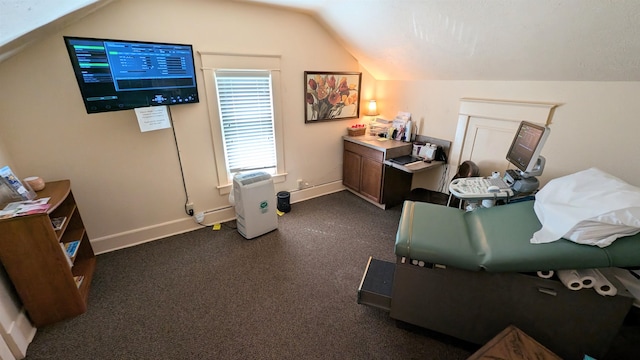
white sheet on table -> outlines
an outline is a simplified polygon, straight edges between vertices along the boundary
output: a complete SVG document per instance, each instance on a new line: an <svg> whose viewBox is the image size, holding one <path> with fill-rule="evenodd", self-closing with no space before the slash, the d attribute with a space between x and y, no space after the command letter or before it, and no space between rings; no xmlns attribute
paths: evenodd
<svg viewBox="0 0 640 360"><path fill-rule="evenodd" d="M610 245L618 237L636 234L640 231L640 189L596 168L592 168L552 180L537 193L534 209L543 227L534 234L531 243L546 243L555 241L563 237L574 242L602 247Z"/></svg>

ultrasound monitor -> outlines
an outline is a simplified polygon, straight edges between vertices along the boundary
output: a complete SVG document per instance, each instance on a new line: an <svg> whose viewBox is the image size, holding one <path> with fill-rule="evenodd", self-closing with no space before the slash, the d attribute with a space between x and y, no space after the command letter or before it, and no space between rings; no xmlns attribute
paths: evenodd
<svg viewBox="0 0 640 360"><path fill-rule="evenodd" d="M548 127L524 121L522 121L515 135L510 148L505 158L520 170L523 177L537 176L541 175L545 164L545 158L539 155L543 147L550 132Z"/></svg>

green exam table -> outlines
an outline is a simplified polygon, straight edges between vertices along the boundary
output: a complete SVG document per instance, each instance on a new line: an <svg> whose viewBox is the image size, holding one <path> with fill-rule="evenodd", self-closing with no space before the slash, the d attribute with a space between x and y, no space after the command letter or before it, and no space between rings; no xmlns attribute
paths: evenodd
<svg viewBox="0 0 640 360"><path fill-rule="evenodd" d="M563 239L547 244L530 244L531 235L542 227L533 209L533 201L525 201L467 212L454 208L428 203L404 201L395 244L396 263L391 263L370 258L358 292L358 303L373 306L389 311L390 317L402 323L413 324L477 344L484 344L509 325L514 325L565 359L582 359L585 354L597 358L605 355L631 307L634 299L619 281L606 270L611 267L640 267L640 234L618 239L606 248L579 244ZM598 268L618 290L616 296L601 296L593 289L569 290L558 280L539 277L535 272L542 271L581 268Z"/></svg>

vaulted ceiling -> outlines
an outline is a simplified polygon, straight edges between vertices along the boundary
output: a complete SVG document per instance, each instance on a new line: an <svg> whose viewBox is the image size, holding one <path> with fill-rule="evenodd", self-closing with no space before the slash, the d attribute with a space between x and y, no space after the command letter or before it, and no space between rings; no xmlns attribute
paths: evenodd
<svg viewBox="0 0 640 360"><path fill-rule="evenodd" d="M640 81L640 1L634 0L208 0L213 1L232 1L281 7L310 14L341 42L377 80L503 80L562 81ZM0 56L0 60L37 38L38 34L51 27L60 27L108 4L111 0L85 0L67 1L67 7L56 4L54 12L48 0L0 0ZM30 20L43 15L54 18L42 21L19 21L21 16L12 16L7 10L22 10L23 19ZM8 28L17 33L7 38Z"/></svg>
<svg viewBox="0 0 640 360"><path fill-rule="evenodd" d="M114 0L72 0L58 1L54 4L49 0L0 0L0 62L5 60L44 35L63 28L69 24L108 4Z"/></svg>

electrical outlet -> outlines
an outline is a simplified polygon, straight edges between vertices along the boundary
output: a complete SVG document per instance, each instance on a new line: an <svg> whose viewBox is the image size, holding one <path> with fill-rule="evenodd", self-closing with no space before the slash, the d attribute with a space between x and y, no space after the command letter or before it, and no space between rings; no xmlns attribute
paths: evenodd
<svg viewBox="0 0 640 360"><path fill-rule="evenodd" d="M298 179L297 182L298 189L301 190L305 187L304 186L305 183L303 179Z"/></svg>
<svg viewBox="0 0 640 360"><path fill-rule="evenodd" d="M194 212L194 204L190 202L185 205L185 210L189 216L193 216Z"/></svg>

